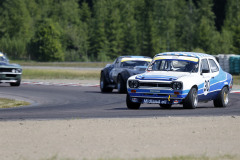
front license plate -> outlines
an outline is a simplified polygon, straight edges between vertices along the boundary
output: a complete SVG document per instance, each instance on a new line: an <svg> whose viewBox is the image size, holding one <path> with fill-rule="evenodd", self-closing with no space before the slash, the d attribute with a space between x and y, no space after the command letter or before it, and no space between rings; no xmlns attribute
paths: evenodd
<svg viewBox="0 0 240 160"><path fill-rule="evenodd" d="M162 100L156 99L158 100L152 99L145 99L144 98L143 103L154 104L167 104L167 100Z"/></svg>

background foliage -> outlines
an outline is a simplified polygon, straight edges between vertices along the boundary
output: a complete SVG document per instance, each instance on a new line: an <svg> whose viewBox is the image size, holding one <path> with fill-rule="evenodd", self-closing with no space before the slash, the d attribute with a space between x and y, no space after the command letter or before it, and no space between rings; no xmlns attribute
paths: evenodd
<svg viewBox="0 0 240 160"><path fill-rule="evenodd" d="M157 53L168 51L194 51L205 52L211 54L240 54L240 0L0 0L0 51L5 53L12 59L18 59L42 61L109 61L120 55L140 55L153 56Z"/></svg>

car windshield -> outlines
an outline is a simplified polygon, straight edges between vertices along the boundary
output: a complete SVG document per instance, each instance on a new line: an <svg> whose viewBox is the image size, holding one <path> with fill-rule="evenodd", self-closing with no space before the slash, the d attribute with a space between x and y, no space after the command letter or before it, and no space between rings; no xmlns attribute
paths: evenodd
<svg viewBox="0 0 240 160"><path fill-rule="evenodd" d="M189 61L185 60L168 59L160 59L162 60L157 60L152 63L148 68L149 71L167 71L184 72L197 72L198 70L198 62Z"/></svg>
<svg viewBox="0 0 240 160"><path fill-rule="evenodd" d="M150 62L146 61L141 61L137 60L139 61L127 61L121 62L120 67L123 68L133 68L137 66L143 66L147 67Z"/></svg>
<svg viewBox="0 0 240 160"><path fill-rule="evenodd" d="M2 56L0 56L0 62L7 62L9 61L5 58L7 57Z"/></svg>

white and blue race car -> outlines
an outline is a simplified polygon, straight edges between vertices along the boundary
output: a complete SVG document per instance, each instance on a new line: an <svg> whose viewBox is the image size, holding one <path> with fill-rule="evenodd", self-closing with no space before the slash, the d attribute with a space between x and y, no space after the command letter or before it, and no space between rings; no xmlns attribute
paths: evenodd
<svg viewBox="0 0 240 160"><path fill-rule="evenodd" d="M233 80L232 75L223 71L214 57L210 55L202 53L184 52L167 52L165 53L160 53L156 55L145 73L132 76L127 80L127 91L126 104L129 109L139 109L142 103L155 104L159 104L163 108L170 108L174 104L183 104L183 108L195 109L200 101L208 101L213 100L214 106L217 107L227 107L229 100L228 96L233 84Z"/></svg>

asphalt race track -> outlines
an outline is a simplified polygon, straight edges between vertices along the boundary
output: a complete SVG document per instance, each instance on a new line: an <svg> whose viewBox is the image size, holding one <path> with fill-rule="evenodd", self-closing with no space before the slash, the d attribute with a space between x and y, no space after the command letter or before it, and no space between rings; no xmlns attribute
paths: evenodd
<svg viewBox="0 0 240 160"><path fill-rule="evenodd" d="M0 120L14 120L37 119L70 119L93 118L116 118L129 117L127 118L136 117L152 117L175 116L233 116L240 115L240 94L234 93L230 93L230 105L226 108L213 108L213 102L203 103L199 103L197 109L183 109L181 105L176 105L171 109L162 109L156 104L142 104L140 110L127 110L125 102L126 95L115 92L106 94L101 93L99 87L89 87L79 86L75 87L69 86L53 86L33 85L23 84L19 87L11 87L7 84L0 84L0 95L5 95L6 97L26 100L28 99L33 103L29 106L6 109L0 109Z"/></svg>

